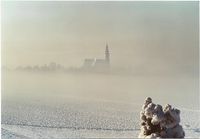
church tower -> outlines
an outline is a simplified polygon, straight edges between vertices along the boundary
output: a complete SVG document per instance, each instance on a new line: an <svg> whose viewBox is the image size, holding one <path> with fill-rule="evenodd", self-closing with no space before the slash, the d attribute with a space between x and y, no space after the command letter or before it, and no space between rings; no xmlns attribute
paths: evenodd
<svg viewBox="0 0 200 139"><path fill-rule="evenodd" d="M110 55L108 45L106 44L105 55L105 59L109 64L110 62Z"/></svg>

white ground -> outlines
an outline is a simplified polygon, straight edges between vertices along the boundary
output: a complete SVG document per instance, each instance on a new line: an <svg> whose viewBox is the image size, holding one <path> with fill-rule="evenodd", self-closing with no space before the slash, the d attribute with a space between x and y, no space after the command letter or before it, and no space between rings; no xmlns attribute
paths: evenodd
<svg viewBox="0 0 200 139"><path fill-rule="evenodd" d="M55 105L47 106L48 105L43 106L39 104L36 106L33 104L22 105L19 101L16 105L12 105L9 102L9 106L5 105L2 116L2 139L13 138L33 138L31 139L40 138L104 138L136 138L139 132L139 109L136 109L137 105L131 104L126 104L111 102L100 102L93 104L85 101L81 102L78 102L61 104L56 106ZM196 138L200 137L200 131L199 112L190 110L182 110L181 116L182 116L182 124L186 133L186 137Z"/></svg>
<svg viewBox="0 0 200 139"><path fill-rule="evenodd" d="M48 76L35 74L34 76L29 75L25 77L17 75L15 78L9 76L3 77L2 94L2 121L1 125L2 131L2 139L34 139L38 138L42 139L47 138L126 138L136 138L139 132L139 113L145 97L150 96L152 97L155 103L161 103L162 105L168 102L174 106L181 110L181 124L184 128L187 138L196 138L200 137L200 112L197 105L198 93L194 91L194 80L186 78L175 79L169 79L169 81L164 78L160 79L149 79L141 80L134 77L113 77L110 75L103 76L97 75L98 78L92 76L88 80L88 75L81 76L55 75Z"/></svg>

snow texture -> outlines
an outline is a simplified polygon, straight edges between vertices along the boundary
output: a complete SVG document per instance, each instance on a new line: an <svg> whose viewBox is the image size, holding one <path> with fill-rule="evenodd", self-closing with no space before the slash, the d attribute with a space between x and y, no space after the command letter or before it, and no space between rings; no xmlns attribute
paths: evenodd
<svg viewBox="0 0 200 139"><path fill-rule="evenodd" d="M2 112L2 139L44 139L79 138L136 138L140 131L139 123L140 104L128 104L113 102L89 102L81 100L80 99L77 103L74 99L73 102L68 101L66 102L59 101L59 105L56 101L55 103L51 101L52 105L45 105L42 103L37 102L35 103L27 103L25 101L13 103L15 102L7 101L10 103L2 103L3 107ZM181 121L185 132L186 138L196 138L200 137L199 111L192 110L186 109L182 109Z"/></svg>
<svg viewBox="0 0 200 139"><path fill-rule="evenodd" d="M172 108L172 106L168 104L163 109L161 105L153 103L151 98L149 96L145 101L140 114L141 124L141 131L138 137L141 138L155 138L159 137L164 138L184 138L185 134L181 125L179 125L180 121L180 110L176 109L177 108Z"/></svg>

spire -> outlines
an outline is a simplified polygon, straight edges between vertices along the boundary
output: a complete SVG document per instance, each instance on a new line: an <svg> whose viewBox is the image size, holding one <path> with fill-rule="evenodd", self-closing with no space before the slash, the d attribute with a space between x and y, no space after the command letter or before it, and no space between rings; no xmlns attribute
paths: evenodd
<svg viewBox="0 0 200 139"><path fill-rule="evenodd" d="M106 51L109 52L108 45L106 42Z"/></svg>
<svg viewBox="0 0 200 139"><path fill-rule="evenodd" d="M109 63L110 59L110 55L108 45L106 42L105 56L105 60Z"/></svg>

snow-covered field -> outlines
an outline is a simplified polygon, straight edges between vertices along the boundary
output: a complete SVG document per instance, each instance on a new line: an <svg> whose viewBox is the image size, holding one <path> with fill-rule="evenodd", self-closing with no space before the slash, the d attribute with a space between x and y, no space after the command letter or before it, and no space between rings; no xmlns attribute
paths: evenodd
<svg viewBox="0 0 200 139"><path fill-rule="evenodd" d="M101 75L79 75L57 74L50 73L48 74L37 74L39 73L29 74L21 73L19 74L9 73L3 75L2 84L2 121L1 126L3 139L14 139L57 138L136 138L139 132L139 113L145 97L150 96L152 97L155 103L161 103L162 105L168 102L174 106L181 110L181 124L184 128L187 138L196 138L200 137L200 113L198 103L198 90L197 79L185 77L165 78L143 78L131 76Z"/></svg>

